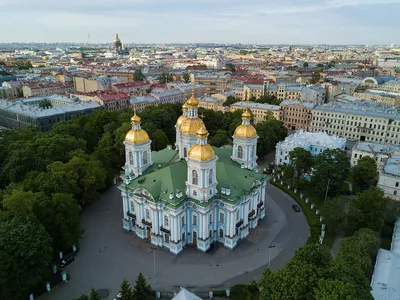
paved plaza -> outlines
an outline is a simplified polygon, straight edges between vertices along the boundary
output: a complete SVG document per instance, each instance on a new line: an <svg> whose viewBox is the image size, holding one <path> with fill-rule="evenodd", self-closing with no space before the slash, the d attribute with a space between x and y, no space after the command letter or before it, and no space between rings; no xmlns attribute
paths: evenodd
<svg viewBox="0 0 400 300"><path fill-rule="evenodd" d="M253 232L233 250L229 250L218 245L208 253L202 253L190 247L185 249L179 256L175 256L164 250L156 251L156 290L170 291L181 285L201 291L207 290L211 287L218 289L260 278L263 270L267 268L271 257L271 269L283 268L286 262L293 257L295 250L305 244L310 232L305 216L301 213L295 213L291 206L295 203L293 199L272 185L267 184L267 193L266 208L267 216ZM44 295L39 299L69 300L78 297L83 293L88 293L90 288L110 290L110 300L115 296L123 279L127 279L133 284L140 271L144 274L149 283L153 285L153 255L149 248L151 243L140 239L122 229L122 203L119 190L114 186L105 192L97 202L87 207L82 216L82 225L84 232L80 245L80 251L75 261L66 268L71 277L68 283L62 284L48 294ZM275 248L268 248L272 243Z"/></svg>

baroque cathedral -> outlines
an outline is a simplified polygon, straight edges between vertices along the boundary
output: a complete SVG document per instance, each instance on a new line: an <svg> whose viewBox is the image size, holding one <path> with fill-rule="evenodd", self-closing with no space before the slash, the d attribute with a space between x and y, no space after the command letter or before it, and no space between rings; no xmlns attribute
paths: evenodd
<svg viewBox="0 0 400 300"><path fill-rule="evenodd" d="M202 120L198 115L198 101L193 95L182 107L183 113L176 122L176 151L168 148L155 152L151 152L151 141L146 131L141 128L141 118L135 113L131 120L132 128L127 134L125 139L126 161L122 174L123 183L119 186L123 203L123 228L128 231L133 231L140 238L147 239L156 246L168 248L171 253L178 254L189 245L205 253L213 243L220 243L230 249L235 248L240 241L248 236L249 232L257 226L259 221L265 217L266 186L267 176L257 172L256 153L258 136L256 130L250 123L251 116L247 108L242 115L242 124L237 127L233 136L233 146L213 147L207 142L208 132Z"/></svg>

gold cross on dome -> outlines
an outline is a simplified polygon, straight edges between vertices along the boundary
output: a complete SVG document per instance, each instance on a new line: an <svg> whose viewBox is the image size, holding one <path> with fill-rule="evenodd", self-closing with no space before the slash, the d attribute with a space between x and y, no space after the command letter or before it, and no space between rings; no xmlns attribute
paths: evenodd
<svg viewBox="0 0 400 300"><path fill-rule="evenodd" d="M201 119L203 120L205 117L203 112L200 116Z"/></svg>
<svg viewBox="0 0 400 300"><path fill-rule="evenodd" d="M134 115L136 115L136 109L134 107L133 112L134 110Z"/></svg>

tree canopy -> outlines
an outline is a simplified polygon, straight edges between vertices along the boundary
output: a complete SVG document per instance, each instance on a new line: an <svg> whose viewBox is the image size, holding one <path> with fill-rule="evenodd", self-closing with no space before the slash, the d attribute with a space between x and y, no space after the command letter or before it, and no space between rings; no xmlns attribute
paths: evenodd
<svg viewBox="0 0 400 300"><path fill-rule="evenodd" d="M305 174L310 172L313 165L313 158L311 152L301 147L298 147L293 149L293 150L289 152L289 158L294 169L295 174L294 175L298 182Z"/></svg>
<svg viewBox="0 0 400 300"><path fill-rule="evenodd" d="M136 69L134 75L134 80L137 81L143 81L145 80L145 76L142 71L141 69Z"/></svg>
<svg viewBox="0 0 400 300"><path fill-rule="evenodd" d="M376 178L378 173L377 170L377 166L376 161L372 158L368 156L364 156L358 160L356 165L352 166L350 172L350 178L355 188L362 189L368 186L372 180Z"/></svg>

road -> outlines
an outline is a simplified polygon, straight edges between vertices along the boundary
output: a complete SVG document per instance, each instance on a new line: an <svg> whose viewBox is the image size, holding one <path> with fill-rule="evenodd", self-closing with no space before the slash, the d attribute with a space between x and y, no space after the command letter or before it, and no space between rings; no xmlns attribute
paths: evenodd
<svg viewBox="0 0 400 300"><path fill-rule="evenodd" d="M221 246L217 246L211 253L202 253L192 248L186 248L180 256L175 256L164 250L157 251L156 255L157 267L157 279L156 290L171 291L179 286L184 286L201 291L207 290L211 287L218 289L260 278L263 270L268 266L268 260L270 252L269 244L276 245L271 250L271 269L283 268L286 262L292 258L296 249L305 244L309 234L309 229L305 216L301 213L294 212L291 206L295 203L293 199L272 185L267 184L267 218L243 241L233 250L228 250ZM143 273L149 283L153 285L153 255L149 249L149 242L140 239L122 229L121 219L122 213L122 203L118 189L114 186L101 195L100 200L87 208L82 215L82 226L85 230L80 244L80 251L75 261L66 268L71 277L68 283L62 284L47 294L43 295L40 299L68 300L79 297L83 293L88 293L90 288L101 289L107 288L110 292L109 300L117 293L122 280L127 279L133 284L139 272Z"/></svg>

